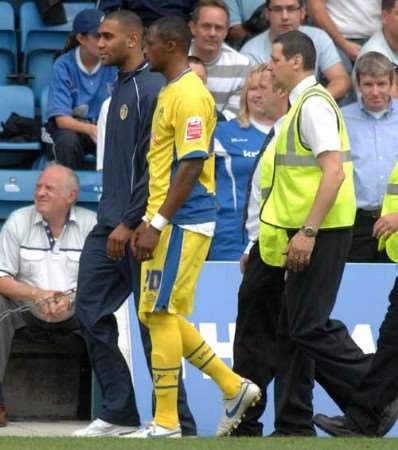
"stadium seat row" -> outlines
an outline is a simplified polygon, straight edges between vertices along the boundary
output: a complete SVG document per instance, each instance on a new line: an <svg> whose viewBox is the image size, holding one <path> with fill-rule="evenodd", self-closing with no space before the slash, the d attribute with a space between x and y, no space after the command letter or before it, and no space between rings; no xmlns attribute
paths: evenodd
<svg viewBox="0 0 398 450"><path fill-rule="evenodd" d="M41 18L34 2L26 2L21 5L19 13L20 23L20 34L18 35L15 25L15 16L13 7L7 1L0 1L0 85L11 84L13 79L10 75L23 72L28 78L28 82L34 93L35 105L39 104L43 88L48 85L51 75L51 68L55 52L63 48L68 34L72 29L73 20L76 14L83 9L95 7L93 3L64 3L67 20L66 24L50 26L44 23ZM21 54L21 67L18 67L18 54Z"/></svg>

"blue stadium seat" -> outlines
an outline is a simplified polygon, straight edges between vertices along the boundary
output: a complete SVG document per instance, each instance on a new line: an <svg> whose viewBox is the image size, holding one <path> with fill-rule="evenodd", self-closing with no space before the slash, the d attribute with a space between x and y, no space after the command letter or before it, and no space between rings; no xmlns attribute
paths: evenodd
<svg viewBox="0 0 398 450"><path fill-rule="evenodd" d="M34 97L31 89L27 86L13 85L8 85L6 86L0 86L0 121L5 122L13 112L25 117L34 118L35 116L34 103ZM0 150L40 150L41 146L40 142L14 142L0 141Z"/></svg>
<svg viewBox="0 0 398 450"><path fill-rule="evenodd" d="M13 112L25 117L34 118L34 99L32 91L29 87L16 85L7 85L5 86L0 86L0 121L5 122ZM30 167L33 158L41 150L41 142L15 142L0 140L0 167Z"/></svg>
<svg viewBox="0 0 398 450"><path fill-rule="evenodd" d="M10 80L7 78L10 73L15 73L16 69L17 48L16 37L15 24L14 9L8 2L0 1L0 85L9 84Z"/></svg>
<svg viewBox="0 0 398 450"><path fill-rule="evenodd" d="M10 213L16 209L32 204L34 196L34 192L37 179L41 171L29 170L0 170L0 223L4 222L8 217ZM102 190L102 173L87 171L76 172L80 180L81 190L78 202L79 205L90 209L96 211L98 202L100 198Z"/></svg>
<svg viewBox="0 0 398 450"><path fill-rule="evenodd" d="M40 102L41 89L48 84L51 77L51 68L55 51L63 48L67 37L72 28L73 20L77 13L83 9L95 7L94 3L65 3L64 6L67 18L66 24L50 26L44 23L41 18L34 2L26 2L21 5L20 12L21 44L21 50L24 55L24 72L34 77L30 83L35 95L36 105Z"/></svg>
<svg viewBox="0 0 398 450"><path fill-rule="evenodd" d="M45 123L46 112L47 108L48 98L49 89L48 85L42 89L40 99L40 108L41 120L43 126Z"/></svg>

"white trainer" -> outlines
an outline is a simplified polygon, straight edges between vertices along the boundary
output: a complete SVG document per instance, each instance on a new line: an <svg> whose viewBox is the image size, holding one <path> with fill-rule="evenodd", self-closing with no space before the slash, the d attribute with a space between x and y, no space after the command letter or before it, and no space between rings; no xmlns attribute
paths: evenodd
<svg viewBox="0 0 398 450"><path fill-rule="evenodd" d="M249 380L242 378L240 392L234 397L230 399L224 399L224 414L220 420L216 433L216 436L228 436L239 424L247 409L251 406L255 405L261 397L261 390L257 385Z"/></svg>
<svg viewBox="0 0 398 450"><path fill-rule="evenodd" d="M114 424L109 423L99 418L98 418L93 421L85 428L76 431L72 433L72 437L96 437L117 436L121 436L127 433L131 433L138 430L140 427L128 426L122 426Z"/></svg>
<svg viewBox="0 0 398 450"><path fill-rule="evenodd" d="M154 422L149 422L137 431L121 436L124 438L181 438L181 430L180 426L173 429L166 428L159 425Z"/></svg>

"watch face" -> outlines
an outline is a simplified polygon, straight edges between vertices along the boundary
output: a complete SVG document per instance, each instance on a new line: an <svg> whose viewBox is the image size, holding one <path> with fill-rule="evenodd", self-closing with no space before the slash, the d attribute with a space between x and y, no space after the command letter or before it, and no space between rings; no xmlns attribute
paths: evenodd
<svg viewBox="0 0 398 450"><path fill-rule="evenodd" d="M309 237L314 237L316 236L316 232L313 228L309 227L303 227L303 231L306 236Z"/></svg>

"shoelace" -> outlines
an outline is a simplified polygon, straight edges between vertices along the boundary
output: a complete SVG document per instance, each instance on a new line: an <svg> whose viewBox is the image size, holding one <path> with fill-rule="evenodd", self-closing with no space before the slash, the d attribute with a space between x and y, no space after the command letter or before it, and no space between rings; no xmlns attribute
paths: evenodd
<svg viewBox="0 0 398 450"><path fill-rule="evenodd" d="M61 298L68 297L70 303L71 305L74 301L77 289L73 288L48 298L42 300L34 304L36 305L53 302L58 303L58 299ZM19 312L25 312L31 310L32 305L31 303L27 303L16 308L10 309L3 311L0 315L0 322L10 315Z"/></svg>

